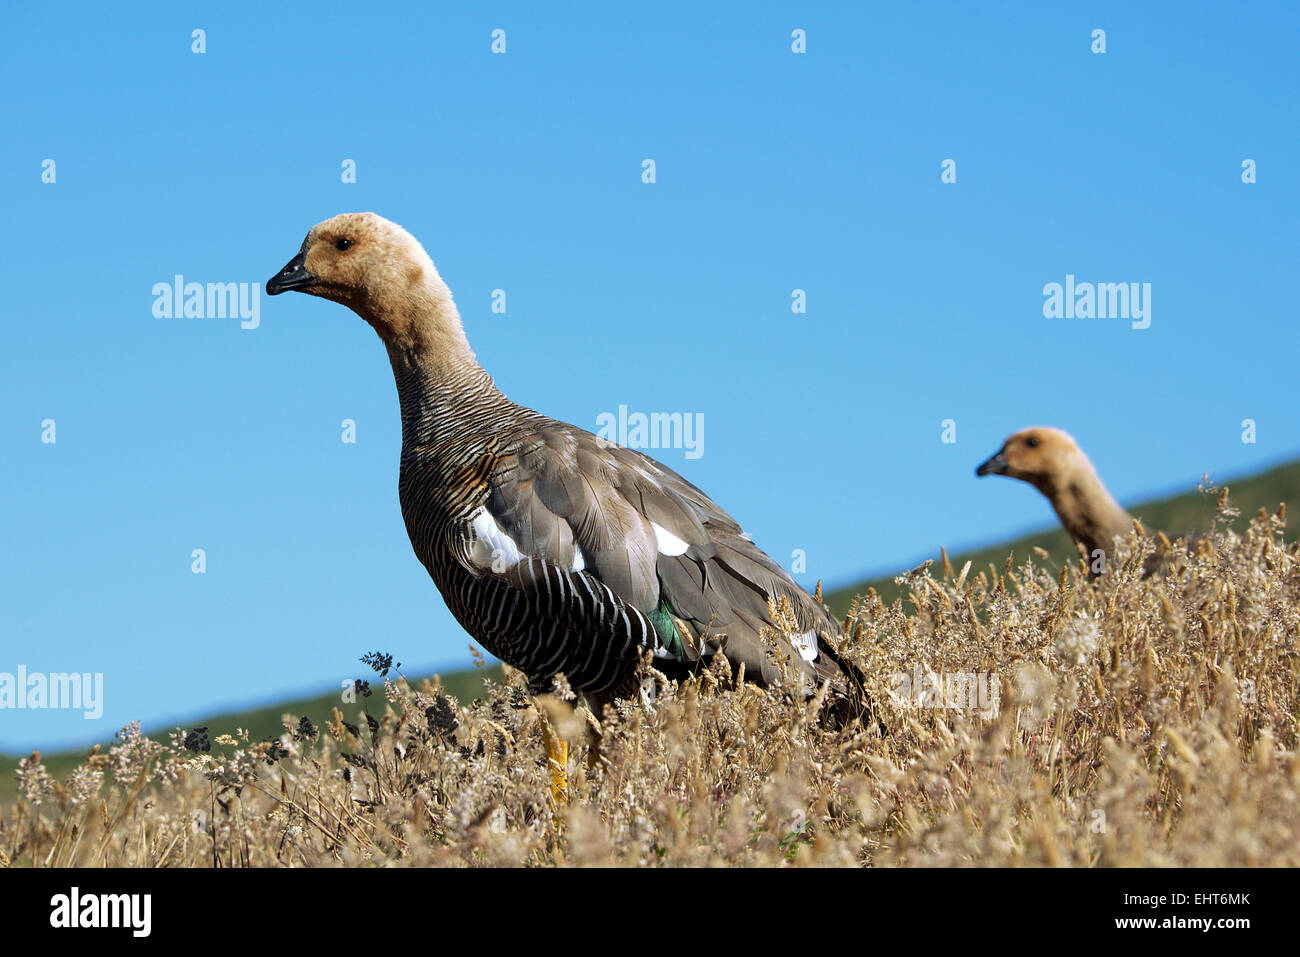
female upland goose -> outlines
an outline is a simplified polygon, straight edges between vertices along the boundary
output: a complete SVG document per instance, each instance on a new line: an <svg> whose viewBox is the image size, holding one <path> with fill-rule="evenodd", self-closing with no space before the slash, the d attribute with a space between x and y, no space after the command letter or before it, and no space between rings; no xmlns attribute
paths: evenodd
<svg viewBox="0 0 1300 957"><path fill-rule="evenodd" d="M1069 434L1056 428L1034 427L1016 433L1007 438L998 452L977 467L976 476L995 474L1016 478L1033 485L1048 499L1066 531L1086 549L1090 568L1098 572L1115 557L1115 538L1125 538L1133 528L1133 520L1111 495L1100 479L1092 463ZM1144 571L1149 575L1157 566L1158 550ZM1099 552L1104 554L1104 563L1093 561Z"/></svg>
<svg viewBox="0 0 1300 957"><path fill-rule="evenodd" d="M342 214L312 227L296 256L265 285L269 295L296 290L345 304L372 325L387 348L398 390L403 428L398 494L410 541L459 623L488 650L527 675L534 693L550 691L557 672L591 699L630 695L637 687L638 663L646 650L670 679L696 671L719 648L756 683L805 690L826 679L847 696L855 694L856 676L831 643L842 634L822 606L752 542L737 523L695 486L646 456L515 404L498 390L471 351L450 292L423 248L406 230L372 213ZM789 602L798 631L775 648L760 638L760 630L772 626L768 602Z"/></svg>

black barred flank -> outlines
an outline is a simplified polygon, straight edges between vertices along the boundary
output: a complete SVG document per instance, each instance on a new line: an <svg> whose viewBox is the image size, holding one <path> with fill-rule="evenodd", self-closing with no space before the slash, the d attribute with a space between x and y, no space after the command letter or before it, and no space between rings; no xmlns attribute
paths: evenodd
<svg viewBox="0 0 1300 957"><path fill-rule="evenodd" d="M487 479L502 458L496 450L510 443L500 441L540 416L508 403L484 374L476 389L452 389L412 373L397 377L403 416L403 443L399 495L411 543L461 625L493 655L525 672L536 687L548 687L551 676L563 672L575 690L588 693L630 693L641 650L659 648L657 635L645 615L631 607L590 574L530 556L501 573L469 569L460 558L467 551L470 522L488 498ZM455 407L455 420L430 413ZM460 424L473 421L473 432L462 430Z"/></svg>

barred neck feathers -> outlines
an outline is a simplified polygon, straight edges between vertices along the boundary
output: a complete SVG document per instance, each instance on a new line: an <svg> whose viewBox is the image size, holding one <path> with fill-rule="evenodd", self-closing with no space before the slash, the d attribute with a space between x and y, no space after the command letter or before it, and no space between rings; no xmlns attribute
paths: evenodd
<svg viewBox="0 0 1300 957"><path fill-rule="evenodd" d="M398 392L402 421L404 447L431 444L472 431L488 431L493 420L515 411L515 407L495 386L490 376L476 363L452 369L430 358L427 353L389 346L388 351Z"/></svg>

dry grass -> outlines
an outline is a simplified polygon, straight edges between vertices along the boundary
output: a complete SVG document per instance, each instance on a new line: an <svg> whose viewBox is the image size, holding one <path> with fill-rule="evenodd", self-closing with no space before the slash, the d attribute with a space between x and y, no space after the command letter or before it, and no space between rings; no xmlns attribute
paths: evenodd
<svg viewBox="0 0 1300 957"><path fill-rule="evenodd" d="M604 724L599 756L590 756L584 712L557 711L559 732L571 741L571 805L558 815L551 811L540 715L514 674L474 705L458 705L433 685L411 690L401 678L385 681L386 700L350 725L341 714L320 730L290 722L276 743L179 734L166 746L127 732L109 754L96 754L65 781L53 782L35 758L19 770L21 799L0 819L0 864L172 866L467 865L1300 865L1300 762L1297 758L1297 625L1300 620L1300 551L1282 543L1282 516L1260 515L1242 535L1220 527L1154 579L1140 578L1146 546L1135 536L1120 568L1094 582L1072 567L1056 575L1040 567L910 576L911 606L884 607L872 595L855 605L848 653L871 675L881 721L832 731L815 720L814 705L782 701L720 670L623 709ZM1001 688L997 709L903 708L891 701L892 674L914 674L995 672Z"/></svg>

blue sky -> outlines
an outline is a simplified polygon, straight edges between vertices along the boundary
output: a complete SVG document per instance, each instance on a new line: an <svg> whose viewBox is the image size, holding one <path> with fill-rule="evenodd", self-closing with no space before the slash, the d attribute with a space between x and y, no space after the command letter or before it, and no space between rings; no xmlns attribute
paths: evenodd
<svg viewBox="0 0 1300 957"><path fill-rule="evenodd" d="M408 546L395 492L401 427L387 358L373 331L343 307L298 295L259 299L260 326L243 330L238 319L156 319L152 287L181 273L187 281L262 283L294 254L309 226L340 211L373 210L406 226L424 243L455 295L478 358L514 400L592 430L602 411L683 412L705 417L703 456L672 448L654 454L710 493L779 561L807 552L806 582L840 583L1052 523L1048 504L1018 482L974 479L973 468L1016 428L1045 423L1073 431L1121 502L1193 487L1203 472L1229 478L1300 454L1293 383L1297 212L1297 8L1290 4L933 4L659 4L612 12L597 4L548 14L522 2L478 10L330 3L236 11L219 4L75 5L11 7L0 51L0 189L8 224L0 379L0 671L103 672L104 716L95 722L69 711L0 711L0 749L46 748L100 739L133 718L152 724L334 686L361 671L361 652L390 649L412 674L466 664L468 642ZM1043 287L1070 274L1082 281L1151 283L1151 328L1138 331L1121 319L1045 319ZM506 315L491 313L492 289L507 291ZM807 314L791 313L792 289L806 290ZM1257 420L1257 442L1242 443L1242 419ZM491 53L492 30L506 30L506 54ZM807 53L791 52L793 29L806 30ZM939 441L946 418L957 421L956 444ZM357 442L341 442L341 420L356 421ZM205 549L206 574L191 573L193 549ZM1106 53L1091 53L1093 29L1106 30ZM206 53L192 53L192 30L205 29ZM943 160L955 160L957 182L941 183ZM641 182L645 158L656 161L656 183ZM1259 181L1241 182L1248 157Z"/></svg>

